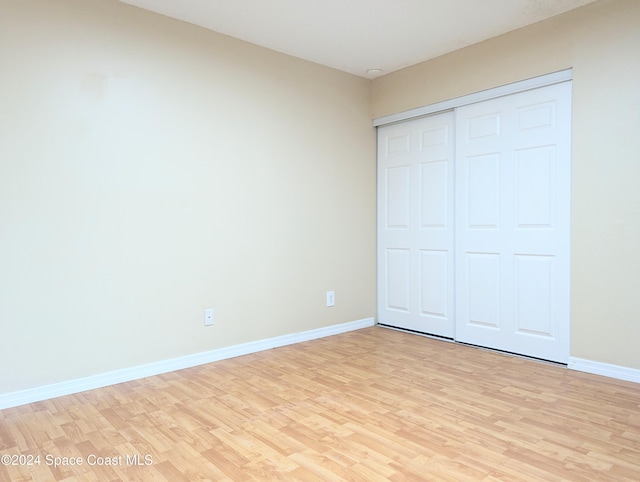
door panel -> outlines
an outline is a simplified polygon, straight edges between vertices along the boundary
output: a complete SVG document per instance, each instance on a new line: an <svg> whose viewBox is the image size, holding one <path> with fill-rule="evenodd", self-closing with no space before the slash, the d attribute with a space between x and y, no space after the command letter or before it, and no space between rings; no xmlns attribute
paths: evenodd
<svg viewBox="0 0 640 482"><path fill-rule="evenodd" d="M420 212L420 226L424 229L447 229L449 220L448 219L449 208L453 200L449 199L448 180L450 175L448 167L448 160L440 160L427 163L427 162L420 164L420 179L421 183L420 190L421 195Z"/></svg>
<svg viewBox="0 0 640 482"><path fill-rule="evenodd" d="M456 340L565 363L569 355L569 286L570 182L570 83L563 83L461 107L456 112Z"/></svg>
<svg viewBox="0 0 640 482"><path fill-rule="evenodd" d="M496 154L469 156L466 163L467 171L465 179L467 192L465 201L468 214L468 229L478 228L483 229L499 227L500 179L500 156Z"/></svg>
<svg viewBox="0 0 640 482"><path fill-rule="evenodd" d="M386 170L386 190L387 194L386 201L386 224L387 228L401 228L408 229L410 226L410 194L411 190L410 185L410 170L409 166L399 166L390 168Z"/></svg>
<svg viewBox="0 0 640 482"><path fill-rule="evenodd" d="M500 307L500 272L499 253L468 253L466 257L467 267L467 279L468 283L466 288L468 309L468 320L470 324L491 329L499 329L501 324Z"/></svg>
<svg viewBox="0 0 640 482"><path fill-rule="evenodd" d="M421 314L427 316L436 317L444 320L448 319L448 314L450 309L448 301L448 290L450 274L449 269L450 264L448 252L439 250L426 250L420 250L420 306Z"/></svg>
<svg viewBox="0 0 640 482"><path fill-rule="evenodd" d="M453 200L453 113L449 112L402 123L378 128L378 294L378 317L380 323L446 337L454 337L453 307Z"/></svg>
<svg viewBox="0 0 640 482"><path fill-rule="evenodd" d="M523 335L533 334L550 338L554 338L555 334L553 331L554 325L552 316L553 310L554 258L553 256L515 255L515 324L516 332Z"/></svg>
<svg viewBox="0 0 640 482"><path fill-rule="evenodd" d="M520 229L532 228L553 227L553 217L556 209L554 192L557 188L554 181L555 161L555 150L553 146L545 146L515 151L516 184L515 188L516 216L516 227Z"/></svg>
<svg viewBox="0 0 640 482"><path fill-rule="evenodd" d="M387 273L386 284L387 288L386 295L386 309L408 313L410 312L411 286L410 280L411 276L410 249L386 249L386 275Z"/></svg>

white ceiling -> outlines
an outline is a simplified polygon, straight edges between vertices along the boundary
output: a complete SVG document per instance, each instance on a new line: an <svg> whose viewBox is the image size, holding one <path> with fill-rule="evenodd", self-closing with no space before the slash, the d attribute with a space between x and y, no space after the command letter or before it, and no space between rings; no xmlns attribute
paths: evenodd
<svg viewBox="0 0 640 482"><path fill-rule="evenodd" d="M371 69L381 69L384 74L418 63L590 3L596 0L120 0L125 3L181 20L287 54L368 78L375 77L381 73L367 73Z"/></svg>

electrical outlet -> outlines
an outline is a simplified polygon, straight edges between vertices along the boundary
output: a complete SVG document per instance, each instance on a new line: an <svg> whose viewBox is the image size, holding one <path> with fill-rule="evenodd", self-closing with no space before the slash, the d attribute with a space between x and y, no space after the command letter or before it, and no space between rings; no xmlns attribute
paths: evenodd
<svg viewBox="0 0 640 482"><path fill-rule="evenodd" d="M206 326L210 326L214 324L214 310L211 308L204 310L204 325Z"/></svg>
<svg viewBox="0 0 640 482"><path fill-rule="evenodd" d="M335 306L335 292L333 291L327 291L326 294L326 305L327 307L331 307Z"/></svg>

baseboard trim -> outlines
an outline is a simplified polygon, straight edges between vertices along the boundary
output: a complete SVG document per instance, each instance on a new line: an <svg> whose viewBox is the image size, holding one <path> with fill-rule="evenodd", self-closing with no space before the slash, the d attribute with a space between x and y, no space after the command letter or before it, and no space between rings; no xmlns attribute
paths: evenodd
<svg viewBox="0 0 640 482"><path fill-rule="evenodd" d="M574 357L570 357L568 364L569 369L590 373L632 382L640 383L640 370L621 366L603 363Z"/></svg>
<svg viewBox="0 0 640 482"><path fill-rule="evenodd" d="M374 326L375 322L372 317L335 325L246 343L162 361L118 370L81 378L9 393L0 395L0 409L4 409L41 401L134 380L209 363L221 360L258 352L270 349Z"/></svg>

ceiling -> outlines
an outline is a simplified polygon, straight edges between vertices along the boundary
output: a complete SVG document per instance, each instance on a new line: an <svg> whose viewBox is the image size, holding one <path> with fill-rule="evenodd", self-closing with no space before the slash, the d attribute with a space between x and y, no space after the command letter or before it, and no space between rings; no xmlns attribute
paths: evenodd
<svg viewBox="0 0 640 482"><path fill-rule="evenodd" d="M124 2L287 54L364 77L371 78L398 70L590 3L596 0L119 0ZM369 72L377 68L382 72Z"/></svg>

